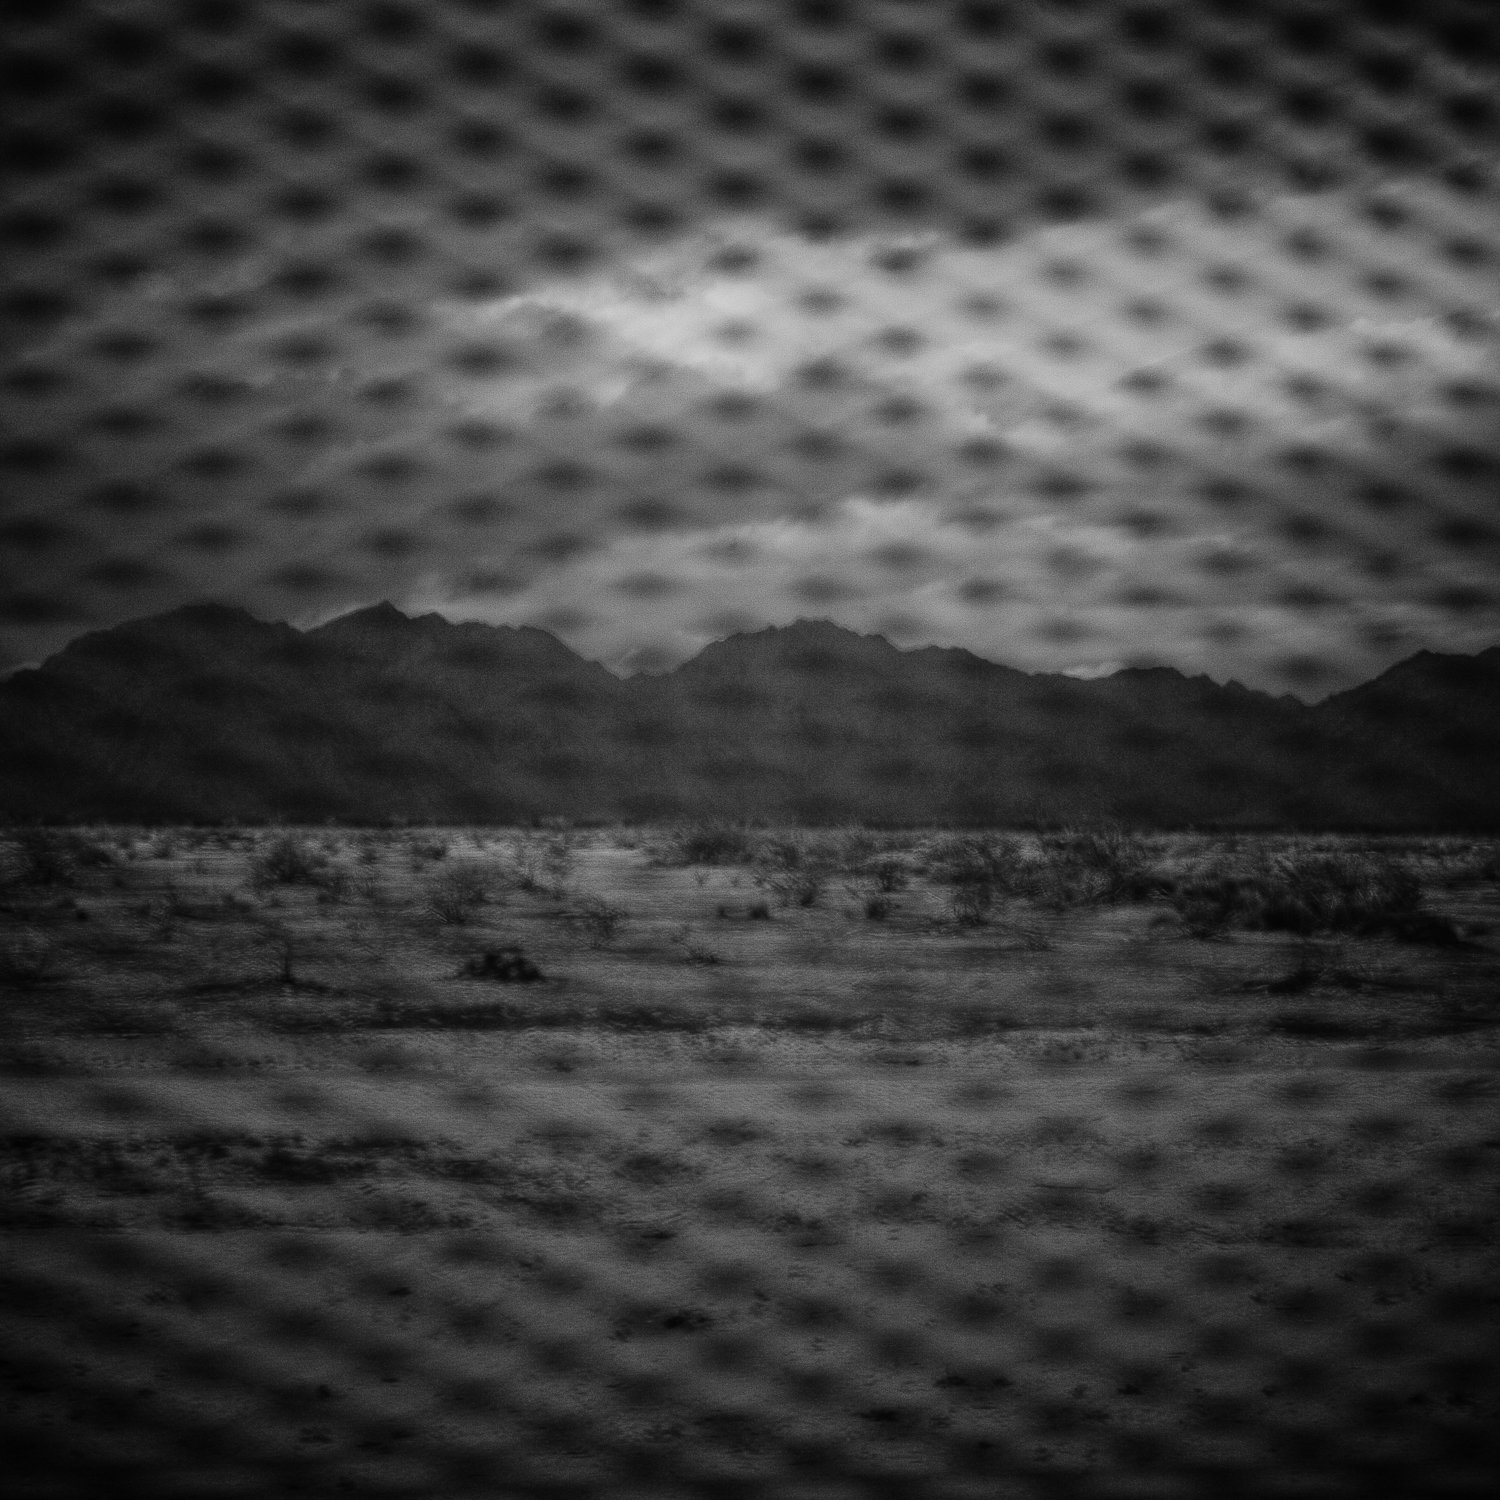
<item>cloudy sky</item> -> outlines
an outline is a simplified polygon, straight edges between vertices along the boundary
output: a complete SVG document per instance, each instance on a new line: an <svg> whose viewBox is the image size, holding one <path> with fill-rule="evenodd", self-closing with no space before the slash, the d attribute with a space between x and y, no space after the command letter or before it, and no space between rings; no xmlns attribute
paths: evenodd
<svg viewBox="0 0 1500 1500"><path fill-rule="evenodd" d="M378 599L461 618L541 624L620 671L662 668L730 631L821 616L907 644L950 643L1026 668L1093 674L1147 660L1313 696L1367 676L1418 647L1471 651L1500 641L1500 212L1495 193L1494 27L1482 6L1434 5L1422 28L1384 25L1359 4L1203 5L625 4L610 12L542 4L321 7L285 0L253 14L161 3L83 5L15 28L7 74L20 104L8 146L0 574L0 665L39 660L78 632L206 596L305 624Z"/></svg>

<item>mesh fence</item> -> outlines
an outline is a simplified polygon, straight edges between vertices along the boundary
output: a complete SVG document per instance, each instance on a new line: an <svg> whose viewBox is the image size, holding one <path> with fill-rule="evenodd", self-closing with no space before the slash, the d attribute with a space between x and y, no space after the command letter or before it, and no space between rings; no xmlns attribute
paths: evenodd
<svg viewBox="0 0 1500 1500"><path fill-rule="evenodd" d="M35 663L81 632L212 596L305 624L375 600L548 629L612 667L656 671L727 633L819 614L904 644L962 643L1025 667L1090 673L1161 660L1298 693L1349 685L1418 645L1468 652L1496 641L1496 17L1488 3L1089 2L381 0L10 0L4 23L0 661ZM171 832L5 851L0 1153L5 1185L0 1401L5 1470L19 1495L196 1494L897 1496L1490 1494L1497 1466L1496 1157L1492 853L1431 839L1400 847L1452 918L1441 950L1368 938L1165 930L1110 890L996 923L919 880L833 877L820 900L704 859L665 862L635 837L588 836L549 874L545 842L505 844L506 902L453 869L500 856L482 838L334 835L306 878L265 865L271 836Z"/></svg>
<svg viewBox="0 0 1500 1500"><path fill-rule="evenodd" d="M283 619L391 597L554 627L589 653L648 667L747 623L829 613L905 640L964 640L1024 667L1149 657L1169 637L1177 657L1297 689L1336 686L1391 660L1393 644L1487 646L1494 632L1494 30L1485 5L775 5L170 5L14 5L7 48L7 616L11 661L35 660L79 628L221 592Z"/></svg>

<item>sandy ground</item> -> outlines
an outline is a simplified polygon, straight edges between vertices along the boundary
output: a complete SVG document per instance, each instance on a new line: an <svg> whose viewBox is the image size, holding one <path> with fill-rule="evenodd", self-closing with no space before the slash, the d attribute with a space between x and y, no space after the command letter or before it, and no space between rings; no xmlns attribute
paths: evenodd
<svg viewBox="0 0 1500 1500"><path fill-rule="evenodd" d="M1487 939L1445 951L1370 939L1189 938L1147 906L1004 912L976 931L955 928L935 887L917 881L877 923L835 884L817 907L748 915L758 895L744 870L664 868L612 835L575 850L564 891L512 889L453 925L423 902L440 865L510 858L500 835L449 835L443 859L413 859L411 835L329 839L352 873L348 891L245 884L264 835L122 839L118 858L54 888L11 887L0 921L12 960L0 1052L0 1423L18 1493L702 1494L735 1482L776 1494L1025 1494L1066 1482L1078 1493L1487 1492L1497 1473L1498 962ZM1411 850L1432 881L1432 904L1477 930L1500 906L1494 886L1441 879L1462 849ZM467 955L519 943L549 977L531 986L459 977ZM599 947L576 915L590 892L629 914ZM1312 950L1317 982L1283 984Z"/></svg>

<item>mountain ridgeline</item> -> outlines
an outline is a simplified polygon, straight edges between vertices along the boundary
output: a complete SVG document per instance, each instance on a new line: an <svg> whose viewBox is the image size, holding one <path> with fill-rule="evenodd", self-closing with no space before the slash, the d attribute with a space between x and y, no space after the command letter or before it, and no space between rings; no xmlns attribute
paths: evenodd
<svg viewBox="0 0 1500 1500"><path fill-rule="evenodd" d="M554 816L578 821L717 817L819 823L1018 825L1114 820L1143 826L1500 830L1500 647L1472 656L1414 655L1371 682L1312 705L1162 668L1130 669L1092 680L1021 672L956 649L905 649L819 621L719 640L673 671L622 680L541 630L455 623L374 605L305 632L220 605L195 605L81 637L44 664L0 682L0 817L21 821L240 822L289 821L513 823Z"/></svg>

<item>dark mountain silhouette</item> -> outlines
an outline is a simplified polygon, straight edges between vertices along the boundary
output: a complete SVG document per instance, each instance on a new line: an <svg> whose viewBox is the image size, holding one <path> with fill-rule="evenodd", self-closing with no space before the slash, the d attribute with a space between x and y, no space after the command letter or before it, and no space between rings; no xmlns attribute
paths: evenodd
<svg viewBox="0 0 1500 1500"><path fill-rule="evenodd" d="M1055 823L1107 818L1148 825L1500 829L1500 648L1471 657L1417 654L1373 681L1314 706L1161 668L1127 670L1093 681L1019 671L953 648L905 649L816 620L729 637L669 672L621 680L541 630L452 623L433 613L413 619L384 603L304 632L221 605L195 605L78 638L45 664L0 683L0 815L19 820L182 820L507 821L722 816L804 821Z"/></svg>

